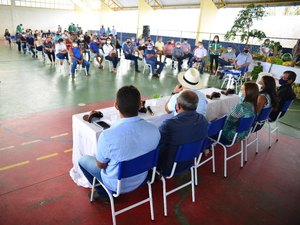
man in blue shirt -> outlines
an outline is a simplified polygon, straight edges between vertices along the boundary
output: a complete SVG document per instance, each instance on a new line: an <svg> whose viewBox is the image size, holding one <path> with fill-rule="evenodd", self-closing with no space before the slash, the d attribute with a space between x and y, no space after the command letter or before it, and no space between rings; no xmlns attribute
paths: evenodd
<svg viewBox="0 0 300 225"><path fill-rule="evenodd" d="M104 26L102 24L102 27L100 29L100 36L104 35L106 32Z"/></svg>
<svg viewBox="0 0 300 225"><path fill-rule="evenodd" d="M199 101L196 93L190 90L183 91L177 98L176 109L178 114L175 116L163 122L159 129L161 134L161 139L159 145L159 151L158 170L164 175L169 175L171 171L173 163L175 159L176 153L179 145L183 144L190 143L201 140L207 136L207 130L208 122L204 116L196 112L196 109ZM180 171L184 169L188 164L184 162L177 165L176 171Z"/></svg>
<svg viewBox="0 0 300 225"><path fill-rule="evenodd" d="M138 60L140 60L138 56L135 56L135 50L133 45L130 39L131 38L126 38L126 42L124 44L123 42L122 48L124 53L125 59L129 60L133 60L134 61L135 69L136 72L140 72L140 70L138 68Z"/></svg>
<svg viewBox="0 0 300 225"><path fill-rule="evenodd" d="M244 50L244 52L241 52L234 61L235 70L236 69L241 71L241 74L243 74L248 71L248 68L249 66L252 62L252 57L249 51L250 50L250 46L249 45L245 45Z"/></svg>
<svg viewBox="0 0 300 225"><path fill-rule="evenodd" d="M90 50L95 56L95 58L99 65L99 69L102 69L103 68L102 61L103 63L103 58L104 58L103 54L101 54L99 47L99 43L97 37L94 37L92 42L90 44Z"/></svg>
<svg viewBox="0 0 300 225"><path fill-rule="evenodd" d="M77 66L77 64L82 64L82 66L86 68L87 72L87 75L89 75L89 71L90 63L83 59L83 49L79 47L77 41L74 40L72 43L72 46L69 51L70 56L72 60L71 73L72 78L74 78L75 74L75 70Z"/></svg>
<svg viewBox="0 0 300 225"><path fill-rule="evenodd" d="M157 60L157 55L154 49L153 50L153 46L152 42L148 42L150 43L147 46L147 48L144 54L145 55L145 59L146 63L151 65L151 75L153 75L153 77L159 77L159 76L163 69L165 64ZM157 67L157 66L159 66L158 70Z"/></svg>
<svg viewBox="0 0 300 225"><path fill-rule="evenodd" d="M100 135L98 142L98 148L96 153L96 157L85 155L79 161L79 165L84 174L92 185L94 175L99 180L103 182L106 187L110 190L115 191L117 186L119 162L135 158L154 150L158 145L160 138L160 134L158 128L154 125L138 117L138 111L141 106L141 99L140 92L133 86L125 86L120 88L117 93L115 107L120 113L120 119L108 129L104 130ZM147 176L147 172L133 177L126 178L122 184L122 188L121 193L129 192L133 190L143 183ZM97 193L101 196L105 192L101 188L97 188Z"/></svg>
<svg viewBox="0 0 300 225"><path fill-rule="evenodd" d="M31 34L30 31L27 35L26 40L27 45L28 43L29 49L32 53L32 58L35 58L36 56L36 52L34 50L35 46L34 43L34 39Z"/></svg>
<svg viewBox="0 0 300 225"><path fill-rule="evenodd" d="M206 116L207 103L206 97L199 89L204 87L202 80L200 77L200 74L198 70L194 68L189 68L186 72L182 72L178 74L178 79L179 83L174 89L170 98L167 102L165 106L165 109L167 113L172 113L177 114L176 110L177 98L183 90L191 90L197 94L198 98L198 103L196 111L204 116Z"/></svg>

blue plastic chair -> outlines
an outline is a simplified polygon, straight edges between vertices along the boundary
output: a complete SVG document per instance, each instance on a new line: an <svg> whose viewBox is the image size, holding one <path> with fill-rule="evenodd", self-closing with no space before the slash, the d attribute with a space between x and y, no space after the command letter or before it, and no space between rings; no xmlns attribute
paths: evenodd
<svg viewBox="0 0 300 225"><path fill-rule="evenodd" d="M215 146L220 140L222 134L222 130L224 126L227 116L224 116L216 120L212 121L208 124L208 137L205 142L204 145L203 149L209 149L211 148L212 155L203 161L201 163L201 160L203 153L201 152L198 158L197 163L195 167L195 185L198 185L197 168L206 163L210 161L212 161L212 170L214 174L215 172L215 155L214 150ZM212 138L217 137L216 141Z"/></svg>
<svg viewBox="0 0 300 225"><path fill-rule="evenodd" d="M282 114L286 112L293 102L293 100L289 100L285 102L284 102L283 106L282 106L278 115L275 121L272 121L268 120L269 132L269 150L271 147L271 141L272 143L271 138L272 140L271 135L272 133L276 132L276 143L278 140L278 134L279 136L278 130L279 132L278 127L278 122ZM271 123L274 123L275 125L276 126L272 129L271 127Z"/></svg>
<svg viewBox="0 0 300 225"><path fill-rule="evenodd" d="M268 108L263 108L259 114L256 118L254 122L250 134L249 132L249 136L245 139L245 162L247 162L247 157L248 147L254 143L256 143L256 155L258 152L258 145L259 143L258 132L268 120L268 118L272 110L272 107L266 107ZM249 137L252 133L255 133L255 139L248 143Z"/></svg>
<svg viewBox="0 0 300 225"><path fill-rule="evenodd" d="M227 161L239 155L241 155L241 162L240 166L243 167L243 159L244 147L244 143L245 139L249 136L249 134L251 131L252 125L255 119L255 116L251 117L245 118L241 118L238 126L237 127L236 132L233 139L230 143L224 142L223 143L222 139L219 141L215 140L213 140L217 142L217 144L221 145L224 151L224 177L227 177ZM227 148L229 148L233 146L237 141L238 135L243 132L250 132L240 141L241 145L241 149L239 151L232 155L228 157L227 154Z"/></svg>
<svg viewBox="0 0 300 225"><path fill-rule="evenodd" d="M187 144L180 145L177 150L176 155L176 157L170 174L165 176L164 174L157 174L161 175L161 179L163 184L163 194L164 212L164 216L167 216L167 196L187 186L191 185L192 191L192 202L195 202L195 190L194 169L196 164L197 158L203 150L204 143L206 138L203 139L199 141ZM171 190L167 191L166 183L166 179L170 179L174 177L176 175L181 174L187 171L190 170L191 175L191 179L187 182ZM189 162L189 166L188 164L184 169L180 171L176 171L177 164L182 162Z"/></svg>
<svg viewBox="0 0 300 225"><path fill-rule="evenodd" d="M150 206L151 220L154 220L154 210L153 206L152 187L155 177L157 161L158 161L158 148L131 160L123 161L119 163L117 188L114 190L110 190L101 182L100 182L95 176L93 180L92 191L94 194L94 187L101 185L108 194L110 200L112 217L113 225L116 225L116 216L131 209L141 205L145 203L149 202ZM148 189L149 197L145 199L120 210L116 211L114 203L114 198L118 197L122 192L122 180L129 177L135 176L140 174L152 170L152 174L151 178L147 177L144 183L141 184L147 183ZM93 194L92 194L90 200L92 203L93 199ZM96 179L100 183L96 185Z"/></svg>

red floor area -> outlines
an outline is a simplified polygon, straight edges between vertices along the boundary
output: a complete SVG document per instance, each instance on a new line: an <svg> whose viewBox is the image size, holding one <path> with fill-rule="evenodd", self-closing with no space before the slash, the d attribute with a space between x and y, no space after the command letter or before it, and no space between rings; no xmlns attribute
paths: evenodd
<svg viewBox="0 0 300 225"><path fill-rule="evenodd" d="M62 224L111 224L110 205L99 202L90 204L87 197L88 190L75 185L69 176L69 170L72 166L71 158L72 154L68 149L72 149L71 115L77 113L112 105L112 101L103 103L35 114L30 117L18 118L1 121L0 138L0 188L0 224L6 225L17 224L25 225L30 224L34 225L41 224L53 225ZM282 225L300 225L300 159L299 140L281 135L279 142L274 144L270 150L267 149L267 135L264 130L261 134L260 151L256 156L254 147L250 147L247 164L241 170L239 166L239 158L230 160L228 166L228 178L223 178L223 153L219 147L216 152L216 174L211 174L211 164L199 168L199 185L196 189L196 203L191 203L191 194L188 188L168 197L169 215L165 219L163 215L161 182L157 181L154 185L154 195L155 221L151 223L148 205L144 205L117 217L117 224L124 224L128 225L137 224L174 224L238 224L255 225L259 224ZM117 202L117 207L122 207L145 194L146 188L141 188L135 195L131 194L122 196ZM27 162L26 164L4 170L3 168L22 162ZM186 177L181 177L169 183L172 187ZM40 160L36 158L51 155L52 157ZM50 138L60 134L67 134L56 138ZM34 143L29 143L36 140L41 140ZM9 149L2 148L15 146Z"/></svg>

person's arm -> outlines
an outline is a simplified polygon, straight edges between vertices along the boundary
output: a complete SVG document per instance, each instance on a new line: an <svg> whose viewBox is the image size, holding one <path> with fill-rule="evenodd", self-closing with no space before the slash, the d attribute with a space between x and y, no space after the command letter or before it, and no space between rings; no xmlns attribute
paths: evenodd
<svg viewBox="0 0 300 225"><path fill-rule="evenodd" d="M172 93L172 94L168 100L165 105L165 111L168 113L172 113L175 109L175 104L176 106L177 97L176 99L174 95L173 97L173 95L178 93L182 91L183 89L182 85L178 84L179 85L176 85Z"/></svg>
<svg viewBox="0 0 300 225"><path fill-rule="evenodd" d="M265 96L264 95L260 95L258 96L257 105L257 114L263 109L267 101Z"/></svg>
<svg viewBox="0 0 300 225"><path fill-rule="evenodd" d="M110 150L109 150L107 141L105 138L105 132L102 132L99 137L97 145L96 160L97 166L102 169L104 169L106 168L108 163L110 160Z"/></svg>

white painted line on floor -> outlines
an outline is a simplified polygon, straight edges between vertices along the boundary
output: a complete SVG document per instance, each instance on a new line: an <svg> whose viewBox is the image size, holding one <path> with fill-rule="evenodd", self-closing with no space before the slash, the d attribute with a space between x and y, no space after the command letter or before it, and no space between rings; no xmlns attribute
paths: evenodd
<svg viewBox="0 0 300 225"><path fill-rule="evenodd" d="M7 146L9 147L4 147L0 148L0 152L1 151L9 149L15 148L15 146Z"/></svg>
<svg viewBox="0 0 300 225"><path fill-rule="evenodd" d="M87 104L83 103L79 103L78 106L85 106Z"/></svg>
<svg viewBox="0 0 300 225"><path fill-rule="evenodd" d="M64 136L66 136L70 133L63 133L61 134L56 135L49 137L52 139Z"/></svg>
<svg viewBox="0 0 300 225"><path fill-rule="evenodd" d="M41 140L37 139L39 140L34 140L29 142L25 142L20 144L21 146L26 145L33 144L34 143L41 142Z"/></svg>

